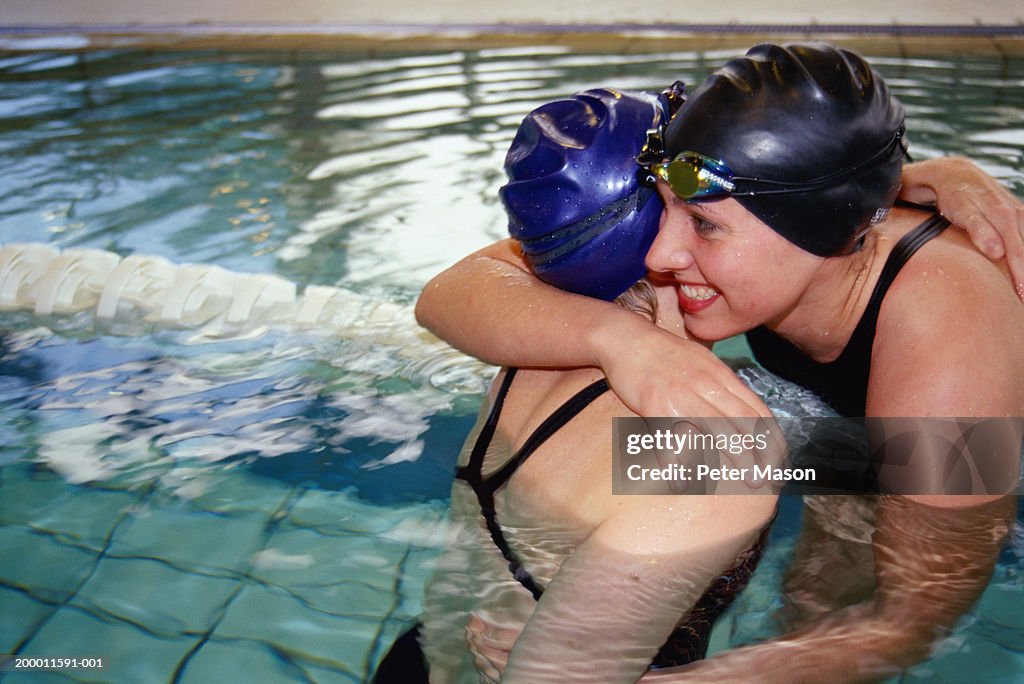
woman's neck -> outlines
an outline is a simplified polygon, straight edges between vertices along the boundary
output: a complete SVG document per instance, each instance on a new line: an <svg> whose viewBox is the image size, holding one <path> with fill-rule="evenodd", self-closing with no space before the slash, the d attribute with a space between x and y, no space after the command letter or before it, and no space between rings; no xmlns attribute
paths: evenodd
<svg viewBox="0 0 1024 684"><path fill-rule="evenodd" d="M850 255L825 259L799 301L777 321L767 323L767 327L794 344L815 361L823 363L835 360L845 349L867 306L888 256L899 238L920 222L919 212L894 209L888 220L870 230L862 248Z"/></svg>

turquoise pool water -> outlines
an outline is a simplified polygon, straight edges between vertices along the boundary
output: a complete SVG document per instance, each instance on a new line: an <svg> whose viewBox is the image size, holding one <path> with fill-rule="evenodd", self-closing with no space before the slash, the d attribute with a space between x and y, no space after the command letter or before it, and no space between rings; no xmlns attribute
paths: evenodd
<svg viewBox="0 0 1024 684"><path fill-rule="evenodd" d="M105 669L0 675L5 681L360 682L418 608L423 583L441 543L451 464L478 406L488 373L440 348L408 344L408 308L425 280L458 257L505 233L496 195L504 152L523 113L549 98L594 86L657 89L678 77L695 84L729 53L595 55L539 46L534 48L379 55L106 52L0 54L0 240L161 256L175 263L198 262L240 272L272 274L299 284L341 287L362 301L395 304L396 315L377 321L356 318L331 331L253 326L229 334L204 335L204 326L98 321L88 312L44 317L22 310L0 312L0 645L0 654L104 656ZM1017 59L901 60L873 59L908 108L914 155L966 154L1024 194L1024 61ZM903 681L1024 681L1024 538L1013 537L981 602L930 660L903 677ZM782 568L798 522L798 508L788 501L767 558L754 584L714 635L718 648L766 633Z"/></svg>

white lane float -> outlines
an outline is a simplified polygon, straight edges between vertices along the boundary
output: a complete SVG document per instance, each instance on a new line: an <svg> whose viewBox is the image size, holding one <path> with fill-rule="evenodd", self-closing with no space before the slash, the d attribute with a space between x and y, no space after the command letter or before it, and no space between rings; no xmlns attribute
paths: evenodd
<svg viewBox="0 0 1024 684"><path fill-rule="evenodd" d="M72 248L61 250L42 243L0 243L0 311L27 311L44 319L85 312L92 317L98 331L120 335L142 334L155 329L193 330L189 343L256 336L272 331L301 331L367 343L359 346L365 353L372 349L406 360L402 365L410 374L429 377L433 384L479 388L494 370L454 350L417 325L411 306L375 299L350 290L316 284L304 287L276 275L234 272L211 264L176 264L160 256L136 254L124 257L104 250Z"/></svg>

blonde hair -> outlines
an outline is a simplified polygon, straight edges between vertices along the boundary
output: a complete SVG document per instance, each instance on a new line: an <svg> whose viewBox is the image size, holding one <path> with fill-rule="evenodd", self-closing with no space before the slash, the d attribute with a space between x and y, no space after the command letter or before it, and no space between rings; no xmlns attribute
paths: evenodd
<svg viewBox="0 0 1024 684"><path fill-rule="evenodd" d="M640 279L613 301L628 310L645 316L653 322L657 321L658 306L657 297L653 287L646 279Z"/></svg>

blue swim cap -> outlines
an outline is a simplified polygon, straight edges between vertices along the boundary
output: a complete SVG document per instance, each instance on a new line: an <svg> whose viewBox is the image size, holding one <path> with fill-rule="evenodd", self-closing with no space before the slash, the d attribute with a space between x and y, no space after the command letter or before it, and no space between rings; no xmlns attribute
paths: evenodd
<svg viewBox="0 0 1024 684"><path fill-rule="evenodd" d="M647 131L667 121L668 97L598 88L548 103L531 112L522 122L506 156L505 168L509 181L499 192L508 215L510 235L521 243L524 254L541 280L563 289L606 300L614 299L646 274L644 258L656 235L663 206L655 190L639 181L636 158L645 144ZM672 92L681 97L681 83Z"/></svg>

